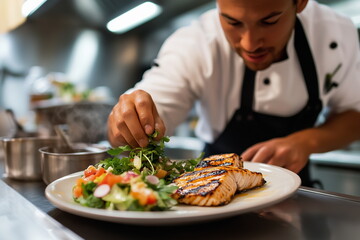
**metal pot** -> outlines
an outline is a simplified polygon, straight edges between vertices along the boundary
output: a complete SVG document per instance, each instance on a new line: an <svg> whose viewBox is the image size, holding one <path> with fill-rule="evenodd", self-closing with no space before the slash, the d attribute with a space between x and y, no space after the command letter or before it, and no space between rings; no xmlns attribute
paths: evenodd
<svg viewBox="0 0 360 240"><path fill-rule="evenodd" d="M43 135L55 135L55 131L54 126L65 124L69 127L69 137L72 142L97 143L107 139L107 119L112 109L113 105L108 103L86 102L77 102L79 103L37 106L35 109L37 121L37 123Z"/></svg>
<svg viewBox="0 0 360 240"><path fill-rule="evenodd" d="M45 183L48 184L57 179L75 172L81 171L86 169L90 165L94 165L102 160L106 159L110 156L107 152L108 148L96 145L88 145L84 147L76 146L72 149L62 147L62 148L45 147L38 150L41 154L41 168L43 173L42 178Z"/></svg>
<svg viewBox="0 0 360 240"><path fill-rule="evenodd" d="M5 172L6 176L13 179L24 180L42 180L41 163L41 156L38 150L42 147L47 146L55 147L61 144L60 138L56 137L43 138L37 137L25 137L23 138L1 138L0 140L3 146L5 163Z"/></svg>

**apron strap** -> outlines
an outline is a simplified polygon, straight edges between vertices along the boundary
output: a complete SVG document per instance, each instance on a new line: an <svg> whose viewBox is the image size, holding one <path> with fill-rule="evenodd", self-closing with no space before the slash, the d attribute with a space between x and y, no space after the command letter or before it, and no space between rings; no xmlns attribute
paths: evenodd
<svg viewBox="0 0 360 240"><path fill-rule="evenodd" d="M252 112L254 99L254 94L255 80L256 72L252 70L245 66L245 71L243 79L242 89L241 100L240 108L247 112Z"/></svg>
<svg viewBox="0 0 360 240"><path fill-rule="evenodd" d="M309 96L309 104L316 102L319 98L319 93L318 80L316 68L315 64L310 47L307 40L305 32L299 18L296 18L295 29L295 38L294 43L302 71L306 84L307 89Z"/></svg>

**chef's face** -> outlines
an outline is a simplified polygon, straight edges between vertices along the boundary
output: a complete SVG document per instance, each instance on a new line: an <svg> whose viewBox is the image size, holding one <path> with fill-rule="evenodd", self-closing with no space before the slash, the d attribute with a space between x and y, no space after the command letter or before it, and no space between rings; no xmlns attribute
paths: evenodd
<svg viewBox="0 0 360 240"><path fill-rule="evenodd" d="M296 15L304 9L308 0L221 0L217 0L222 28L230 44L243 59L246 65L253 70L262 70L267 68L273 63L283 60L286 56L286 46L292 32L295 23Z"/></svg>

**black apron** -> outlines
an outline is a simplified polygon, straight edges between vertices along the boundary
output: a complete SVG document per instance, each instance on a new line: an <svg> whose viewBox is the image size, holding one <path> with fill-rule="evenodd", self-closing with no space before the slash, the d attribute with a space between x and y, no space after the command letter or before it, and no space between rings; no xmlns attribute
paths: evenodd
<svg viewBox="0 0 360 240"><path fill-rule="evenodd" d="M313 127L322 108L322 103L319 97L319 91L317 73L313 57L304 31L300 21L296 18L295 31L295 37L294 44L301 68L304 77L309 98L307 103L303 109L295 115L288 117L280 117L258 113L253 111L254 89L256 72L246 68L245 71L241 97L241 104L240 109L236 110L230 121L220 136L211 144L206 144L204 151L206 156L217 154L234 152L240 155L248 148L254 144L275 138L286 136L290 134L304 129ZM311 186L313 185L309 175L309 168L308 164L298 173L302 180L302 186Z"/></svg>

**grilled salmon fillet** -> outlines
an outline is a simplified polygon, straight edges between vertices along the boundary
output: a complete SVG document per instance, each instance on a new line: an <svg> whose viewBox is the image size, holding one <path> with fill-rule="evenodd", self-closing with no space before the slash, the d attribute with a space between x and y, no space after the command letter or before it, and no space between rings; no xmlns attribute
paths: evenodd
<svg viewBox="0 0 360 240"><path fill-rule="evenodd" d="M231 166L241 168L243 167L243 162L241 161L241 157L234 153L227 153L229 154L225 154L213 155L203 159L196 167L195 170L199 170L200 168L204 168L220 166Z"/></svg>
<svg viewBox="0 0 360 240"><path fill-rule="evenodd" d="M261 173L253 172L247 169L231 166L217 166L213 167L196 168L193 172L184 173L174 180L174 183L180 188L171 196L180 203L201 206L215 206L224 205L230 202L236 192L248 190L264 185L265 181Z"/></svg>

